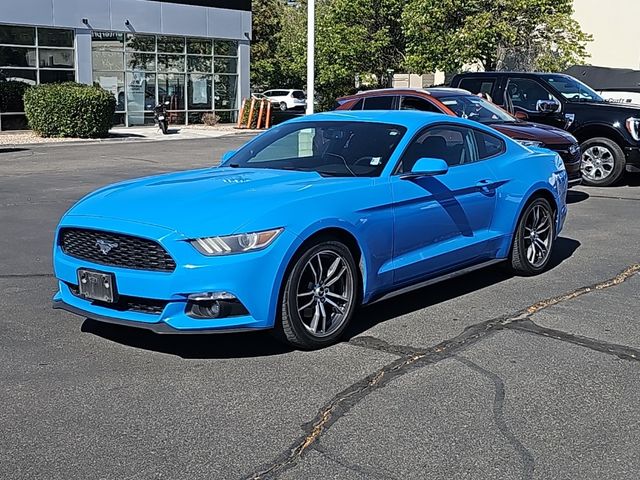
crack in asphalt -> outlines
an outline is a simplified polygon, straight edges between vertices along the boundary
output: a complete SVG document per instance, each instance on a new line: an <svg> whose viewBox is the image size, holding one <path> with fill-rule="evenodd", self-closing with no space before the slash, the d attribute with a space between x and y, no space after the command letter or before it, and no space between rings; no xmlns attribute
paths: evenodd
<svg viewBox="0 0 640 480"><path fill-rule="evenodd" d="M508 425L504 417L504 406L506 395L506 390L504 382L500 376L463 357L455 356L454 359L463 364L469 368L481 374L489 379L493 382L495 391L493 405L493 412L494 422L497 428L520 456L522 460L522 479L533 479L535 460L533 454L523 444L511 430Z"/></svg>
<svg viewBox="0 0 640 480"><path fill-rule="evenodd" d="M0 279L23 278L43 278L54 277L54 273L36 273L34 274L0 274Z"/></svg>
<svg viewBox="0 0 640 480"><path fill-rule="evenodd" d="M460 334L431 347L422 349L409 346L393 345L380 339L369 336L362 336L351 339L348 344L377 351L394 354L401 357L345 388L321 408L313 420L303 426L304 434L270 463L259 467L255 472L242 478L249 480L275 479L283 472L293 467L309 448L315 445L323 434L339 419L373 392L383 388L395 379L417 369L438 363L454 356L470 346L505 328L515 328L516 324L524 325L523 330L548 336L544 332L549 330L542 327L535 328L531 326L530 317L543 310L563 302L569 301L588 293L613 287L622 283L640 272L640 264L633 264L612 278L559 295L542 300L513 314L507 314L469 326ZM581 337L555 331L557 337L579 345L592 347L601 342L591 339L587 342ZM612 344L608 344L606 349L603 344L602 352L620 355L624 353L620 348L611 350ZM529 467L529 457L523 456L523 473L527 474Z"/></svg>
<svg viewBox="0 0 640 480"><path fill-rule="evenodd" d="M589 194L589 197L598 198L598 199L619 200L636 201L640 201L640 198L627 197L615 196L597 195L593 194Z"/></svg>
<svg viewBox="0 0 640 480"><path fill-rule="evenodd" d="M596 351L602 353L613 355L623 360L634 361L640 361L640 350L624 345L610 343L605 341L566 332L559 330L543 327L537 324L530 319L525 319L516 323L504 327L508 329L550 338L569 343Z"/></svg>

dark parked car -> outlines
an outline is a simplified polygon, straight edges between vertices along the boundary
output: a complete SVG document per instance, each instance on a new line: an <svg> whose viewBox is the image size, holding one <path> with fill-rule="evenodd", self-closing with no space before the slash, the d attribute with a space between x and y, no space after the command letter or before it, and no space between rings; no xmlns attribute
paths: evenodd
<svg viewBox="0 0 640 480"><path fill-rule="evenodd" d="M570 187L580 184L582 180L580 169L580 148L576 139L564 130L546 125L527 122L520 120L488 101L464 90L449 88L405 89L394 88L366 91L337 99L339 110L416 110L439 113L470 119L489 126L527 146L543 146L560 154L568 174Z"/></svg>
<svg viewBox="0 0 640 480"><path fill-rule="evenodd" d="M610 104L587 85L568 75L559 74L502 72L482 72L456 75L451 81L452 86L466 89L474 93L486 93L492 96L495 103L502 106L517 117L566 129L578 139L582 148L582 175L586 184L601 186L611 185L621 178L625 171L640 172L640 106Z"/></svg>

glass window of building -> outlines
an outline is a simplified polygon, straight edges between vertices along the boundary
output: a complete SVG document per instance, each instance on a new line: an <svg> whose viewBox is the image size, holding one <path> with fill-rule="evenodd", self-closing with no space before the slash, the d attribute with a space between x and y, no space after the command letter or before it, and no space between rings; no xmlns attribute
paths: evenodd
<svg viewBox="0 0 640 480"><path fill-rule="evenodd" d="M224 122L235 122L237 118L238 70L238 43L235 41L160 35L125 34L110 32L94 32L92 40L93 82L112 92L117 100L116 122L128 125L153 124L153 107L161 102L167 102L170 124L201 123L202 114L215 112Z"/></svg>
<svg viewBox="0 0 640 480"><path fill-rule="evenodd" d="M48 83L72 81L76 80L75 49L75 35L73 30L65 29L7 25L0 25L0 77L4 80L25 82L30 85L41 83ZM0 130L23 129L28 128L22 102L13 102L0 111Z"/></svg>

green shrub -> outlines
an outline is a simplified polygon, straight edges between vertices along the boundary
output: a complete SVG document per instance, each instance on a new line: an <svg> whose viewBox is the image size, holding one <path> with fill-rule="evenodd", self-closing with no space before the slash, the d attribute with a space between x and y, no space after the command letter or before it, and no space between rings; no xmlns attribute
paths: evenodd
<svg viewBox="0 0 640 480"><path fill-rule="evenodd" d="M214 126L220 121L220 117L219 116L214 114L215 113L205 113L201 115L202 122L203 124L209 126Z"/></svg>
<svg viewBox="0 0 640 480"><path fill-rule="evenodd" d="M29 86L27 83L19 81L0 81L0 112L24 112L23 96L26 90Z"/></svg>
<svg viewBox="0 0 640 480"><path fill-rule="evenodd" d="M27 90L24 96L25 111L30 127L38 134L45 137L69 137L92 138L106 137L113 123L116 101L112 94L100 87L70 82L68 83L37 85Z"/></svg>

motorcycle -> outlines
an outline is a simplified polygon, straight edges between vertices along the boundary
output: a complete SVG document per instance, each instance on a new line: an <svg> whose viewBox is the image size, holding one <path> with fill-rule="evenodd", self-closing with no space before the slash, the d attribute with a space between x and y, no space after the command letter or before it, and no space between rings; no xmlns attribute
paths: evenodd
<svg viewBox="0 0 640 480"><path fill-rule="evenodd" d="M168 100L163 103L159 103L154 109L154 121L165 135L168 133L168 125L167 106L171 104Z"/></svg>

